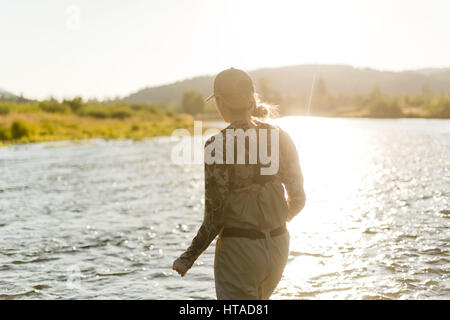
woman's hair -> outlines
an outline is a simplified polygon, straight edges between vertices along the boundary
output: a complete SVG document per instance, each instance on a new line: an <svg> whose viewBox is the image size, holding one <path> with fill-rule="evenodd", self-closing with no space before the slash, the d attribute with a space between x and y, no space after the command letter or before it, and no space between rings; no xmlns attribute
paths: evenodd
<svg viewBox="0 0 450 320"><path fill-rule="evenodd" d="M262 101L259 95L255 93L254 98L255 102L254 107L251 113L251 116L262 119L277 117L278 115L278 106L267 103Z"/></svg>
<svg viewBox="0 0 450 320"><path fill-rule="evenodd" d="M256 93L251 92L251 93L242 94L238 94L230 96L220 95L219 98L223 98L228 108L231 112L238 113L248 112L251 117L262 119L272 118L278 116L278 111L277 113L278 106L263 102L259 95Z"/></svg>

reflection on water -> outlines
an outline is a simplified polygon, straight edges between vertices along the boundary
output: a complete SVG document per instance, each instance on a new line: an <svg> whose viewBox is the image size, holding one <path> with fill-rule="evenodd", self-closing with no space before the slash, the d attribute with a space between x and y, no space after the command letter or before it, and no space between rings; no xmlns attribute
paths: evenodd
<svg viewBox="0 0 450 320"><path fill-rule="evenodd" d="M215 297L212 269L214 250L212 245L183 280L170 269L173 259L185 249L199 226L203 215L203 174L201 164L181 166L170 163L170 151L174 143L166 137L141 142L92 140L85 144L54 143L22 145L0 149L0 299L85 298L162 299L196 298L211 299ZM290 117L276 121L290 133L298 145L308 198L305 210L288 226L291 236L291 252L283 278L273 297L277 299L315 299L338 298L373 299L450 298L449 256L450 228L450 120L404 120L332 119Z"/></svg>

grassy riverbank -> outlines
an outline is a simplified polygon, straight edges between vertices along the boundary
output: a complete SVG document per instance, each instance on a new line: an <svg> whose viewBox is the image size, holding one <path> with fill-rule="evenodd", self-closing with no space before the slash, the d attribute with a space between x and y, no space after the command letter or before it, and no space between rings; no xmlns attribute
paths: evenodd
<svg viewBox="0 0 450 320"><path fill-rule="evenodd" d="M188 128L192 127L193 120L191 116L182 114L174 114L155 105L143 104L129 104L119 103L115 104L85 103L79 99L60 101L28 102L24 103L10 102L0 102L0 146L20 143L65 140L76 140L92 138L114 139L127 138L138 140L149 137L170 135L177 128Z"/></svg>

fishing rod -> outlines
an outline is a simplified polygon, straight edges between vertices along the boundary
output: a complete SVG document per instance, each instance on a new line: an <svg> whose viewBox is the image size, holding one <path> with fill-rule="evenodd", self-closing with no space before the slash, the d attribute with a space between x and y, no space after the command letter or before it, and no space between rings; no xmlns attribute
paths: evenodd
<svg viewBox="0 0 450 320"><path fill-rule="evenodd" d="M306 116L309 116L310 114L311 107L313 94L316 82L318 72L321 66L318 64L318 60L316 59L315 65L316 67L313 76L312 80L311 85L310 93L308 99L306 111Z"/></svg>

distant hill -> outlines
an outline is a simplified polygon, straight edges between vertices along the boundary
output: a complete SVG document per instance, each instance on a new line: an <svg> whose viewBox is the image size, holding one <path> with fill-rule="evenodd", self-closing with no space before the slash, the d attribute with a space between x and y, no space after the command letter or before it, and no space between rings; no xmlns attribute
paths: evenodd
<svg viewBox="0 0 450 320"><path fill-rule="evenodd" d="M12 93L0 88L0 101L13 101L22 102L33 101L22 96L18 96Z"/></svg>
<svg viewBox="0 0 450 320"><path fill-rule="evenodd" d="M434 93L450 91L450 68L425 69L397 72L383 71L367 68L357 68L345 65L299 65L285 67L260 69L249 72L255 82L258 90L262 79L266 79L270 86L283 95L295 94L301 91L307 92L310 88L314 74L323 79L328 89L333 92L360 93L367 93L377 84L383 92L394 93L420 93L424 85L429 86ZM185 91L194 90L206 96L211 94L214 76L200 76L194 78L176 82L171 84L161 86L144 88L122 99L127 102L179 102Z"/></svg>
<svg viewBox="0 0 450 320"><path fill-rule="evenodd" d="M0 88L0 100L17 100L19 97L5 90Z"/></svg>

